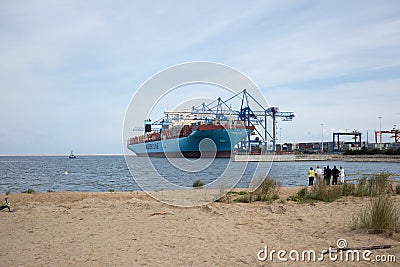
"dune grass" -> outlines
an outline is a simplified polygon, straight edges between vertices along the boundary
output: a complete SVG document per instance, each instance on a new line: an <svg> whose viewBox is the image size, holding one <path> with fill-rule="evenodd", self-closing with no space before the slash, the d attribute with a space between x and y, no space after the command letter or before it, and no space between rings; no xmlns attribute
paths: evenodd
<svg viewBox="0 0 400 267"><path fill-rule="evenodd" d="M241 195L233 200L236 202L246 203L250 203L254 201L264 201L271 202L280 198L278 192L279 194L279 189L281 185L280 182L276 181L274 178L267 176L256 190L252 192L241 193Z"/></svg>
<svg viewBox="0 0 400 267"><path fill-rule="evenodd" d="M374 174L369 180L365 177L363 177L359 180L355 190L352 195L360 197L365 196L375 196L379 195L383 193L388 189L390 182L390 175L385 173L380 173L382 174Z"/></svg>
<svg viewBox="0 0 400 267"><path fill-rule="evenodd" d="M353 217L352 224L352 229L366 229L370 233L396 232L400 232L400 211L393 198L388 194L382 194L372 198L366 207L357 215Z"/></svg>
<svg viewBox="0 0 400 267"><path fill-rule="evenodd" d="M369 180L365 177L360 178L356 184L349 183L345 182L346 183L340 185L332 186L321 184L317 184L310 188L305 187L301 189L294 195L289 197L288 200L297 201L301 203L306 203L318 201L331 202L336 200L344 196L353 196L357 197L372 196L377 196L387 192L390 187L390 175L383 173L381 174L374 174Z"/></svg>
<svg viewBox="0 0 400 267"><path fill-rule="evenodd" d="M290 201L294 201L302 203L308 203L312 204L317 201L331 202L336 200L342 196L342 188L338 186L333 186L317 185L309 189L306 187L300 189L295 195L291 196L289 196L287 200Z"/></svg>

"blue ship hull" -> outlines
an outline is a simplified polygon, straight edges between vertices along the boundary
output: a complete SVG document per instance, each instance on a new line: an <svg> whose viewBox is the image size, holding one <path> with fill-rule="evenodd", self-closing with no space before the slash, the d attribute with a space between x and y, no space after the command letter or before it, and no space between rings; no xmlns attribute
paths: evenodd
<svg viewBox="0 0 400 267"><path fill-rule="evenodd" d="M182 157L197 158L201 156L204 157L230 157L232 149L245 137L252 132L252 129L240 128L223 128L225 129L202 130L193 131L188 137L175 138L128 145L128 148L138 156L167 157Z"/></svg>

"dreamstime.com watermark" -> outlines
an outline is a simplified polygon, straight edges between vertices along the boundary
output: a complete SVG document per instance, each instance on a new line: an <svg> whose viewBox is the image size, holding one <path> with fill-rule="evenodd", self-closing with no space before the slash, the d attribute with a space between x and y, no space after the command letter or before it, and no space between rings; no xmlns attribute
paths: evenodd
<svg viewBox="0 0 400 267"><path fill-rule="evenodd" d="M263 249L259 250L257 254L257 259L260 261L264 261L275 262L273 261L284 262L290 261L297 262L320 262L324 261L341 262L383 262L396 263L396 255L390 254L374 254L372 250L360 248L349 248L346 239L337 239L337 247L329 247L328 249L320 250L316 250L308 249L300 251L298 250L276 250L274 249L270 250L266 244Z"/></svg>

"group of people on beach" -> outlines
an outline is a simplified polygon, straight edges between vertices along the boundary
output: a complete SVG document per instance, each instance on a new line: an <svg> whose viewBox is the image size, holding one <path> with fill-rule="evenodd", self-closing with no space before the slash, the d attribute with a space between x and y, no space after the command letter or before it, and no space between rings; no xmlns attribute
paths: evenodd
<svg viewBox="0 0 400 267"><path fill-rule="evenodd" d="M312 186L314 185L314 181L315 177L317 181L317 184L333 185L337 185L338 183L338 179L340 179L340 183L344 183L345 181L345 174L344 169L341 165L339 169L337 169L335 165L331 170L328 164L324 169L321 169L319 165L314 172L314 170L311 166L308 174L309 182L308 186ZM332 179L332 184L331 181L331 177ZM323 177L323 182L322 180Z"/></svg>

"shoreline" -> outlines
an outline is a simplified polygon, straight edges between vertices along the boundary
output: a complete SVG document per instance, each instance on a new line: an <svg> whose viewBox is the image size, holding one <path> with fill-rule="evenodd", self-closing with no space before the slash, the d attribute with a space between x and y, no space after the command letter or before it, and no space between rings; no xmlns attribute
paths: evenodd
<svg viewBox="0 0 400 267"><path fill-rule="evenodd" d="M344 266L342 261L332 262L326 257L324 262L283 262L278 260L270 261L260 261L256 254L266 246L271 250L310 250L321 251L335 246L338 239L346 239L350 247L357 247L388 244L399 244L400 237L394 236L368 234L365 230L350 230L349 223L351 218L370 202L368 197L345 197L333 202L317 202L313 205L287 201L236 203L214 202L201 207L183 208L171 206L158 202L143 192L46 192L29 194L10 194L9 197L15 212L0 211L1 224L7 231L0 231L0 239L4 245L0 252L0 262L6 266L68 266L72 265L87 266L208 266L212 265L223 266L297 266L306 264L312 266ZM395 255L400 262L400 245L388 249L373 251L373 254ZM279 194L281 198L296 193L299 187L281 187ZM374 266L374 262L345 262L346 266ZM400 204L400 195L393 195L394 200Z"/></svg>

